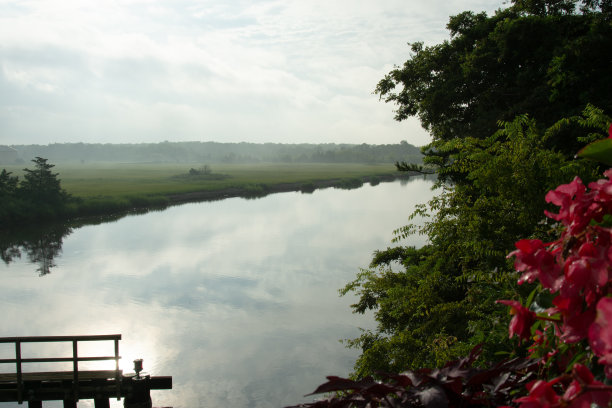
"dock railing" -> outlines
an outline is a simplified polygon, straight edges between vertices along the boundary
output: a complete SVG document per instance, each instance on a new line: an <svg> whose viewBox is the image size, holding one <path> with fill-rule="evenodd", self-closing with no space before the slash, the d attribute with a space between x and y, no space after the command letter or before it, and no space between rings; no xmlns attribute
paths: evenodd
<svg viewBox="0 0 612 408"><path fill-rule="evenodd" d="M121 379L122 373L119 369L119 340L121 340L121 334L113 334L111 335L58 336L7 337L0 338L0 343L14 343L15 349L15 358L7 359L0 359L0 364L15 364L15 370L14 377L17 384L17 400L20 405L24 399L24 383L28 378L43 377L54 374L58 377L64 376L72 380L73 401L79 401L79 380L87 378L115 378L118 400L121 396ZM72 356L64 357L24 358L22 354L22 343L55 343L57 342L72 342ZM114 341L114 356L85 356L79 355L79 342L91 342L94 341ZM59 363L62 362L72 362L73 371L60 371L49 373L24 373L22 365L30 363ZM106 360L115 360L115 370L79 371L79 362L92 361L103 361Z"/></svg>

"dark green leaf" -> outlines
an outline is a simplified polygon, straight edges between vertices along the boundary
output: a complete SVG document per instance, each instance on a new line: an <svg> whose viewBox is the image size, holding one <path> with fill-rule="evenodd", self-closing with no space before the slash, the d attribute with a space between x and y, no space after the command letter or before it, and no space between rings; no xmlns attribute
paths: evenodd
<svg viewBox="0 0 612 408"><path fill-rule="evenodd" d="M577 156L594 160L598 161L607 165L612 165L612 139L603 139L592 143L586 146L578 152Z"/></svg>

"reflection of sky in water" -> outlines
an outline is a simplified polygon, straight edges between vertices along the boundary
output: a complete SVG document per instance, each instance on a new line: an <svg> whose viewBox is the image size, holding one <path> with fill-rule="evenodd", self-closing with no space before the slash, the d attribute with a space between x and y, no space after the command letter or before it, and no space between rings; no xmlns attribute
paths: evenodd
<svg viewBox="0 0 612 408"><path fill-rule="evenodd" d="M0 336L121 333L122 368L130 372L133 358L144 358L145 371L155 375L173 375L174 390L153 392L154 406L190 407L195 406L276 407L299 402L303 396L325 380L325 375L347 375L358 352L347 349L337 340L359 336L358 327L373 327L370 318L352 314L349 306L355 299L338 297L338 289L355 277L360 267L367 267L373 251L391 246L392 230L406 223L413 206L431 198L430 183L419 179L400 185L399 181L347 191L334 189L319 190L311 194L289 193L277 194L256 200L232 199L215 202L184 205L100 225L80 228L64 239L63 252L51 274L38 278L34 266L21 260L5 267L0 302L5 317ZM122 406L122 402L111 401L112 406ZM411 244L422 244L417 236ZM90 406L83 400L79 406Z"/></svg>

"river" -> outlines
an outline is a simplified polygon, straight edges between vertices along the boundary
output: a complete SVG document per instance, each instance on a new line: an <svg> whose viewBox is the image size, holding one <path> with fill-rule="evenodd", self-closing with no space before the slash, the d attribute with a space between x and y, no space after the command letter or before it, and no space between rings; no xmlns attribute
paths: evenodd
<svg viewBox="0 0 612 408"><path fill-rule="evenodd" d="M374 250L392 246L393 230L407 223L414 205L430 200L432 182L419 177L350 190L324 189L308 194L282 193L251 200L238 198L176 206L161 211L124 217L114 221L51 232L40 238L16 240L4 251L1 271L0 303L3 314L0 336L103 334L121 333L120 352L124 371L131 371L134 358L144 359L144 370L152 375L172 375L174 389L152 392L154 407L280 407L312 399L303 397L325 381L325 375L348 375L359 351L346 348L339 340L359 336L359 327L374 328L372 315L352 315L350 307L355 297L339 297L338 290L355 277L361 267L367 266ZM424 238L416 236L402 242L409 245L422 245ZM12 350L0 349L0 358L12 358ZM92 401L80 401L79 407L93 406ZM112 400L110 406L121 407L123 402ZM4 364L0 371L13 370Z"/></svg>

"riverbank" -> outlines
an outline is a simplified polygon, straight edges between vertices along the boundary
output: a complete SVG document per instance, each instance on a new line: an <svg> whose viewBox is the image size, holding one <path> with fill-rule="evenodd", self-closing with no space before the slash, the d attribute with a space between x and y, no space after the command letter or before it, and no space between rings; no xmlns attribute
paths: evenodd
<svg viewBox="0 0 612 408"><path fill-rule="evenodd" d="M415 173L402 173L398 172L395 174L391 174L371 176L365 176L357 178L340 178L316 180L305 182L280 183L274 184L258 183L241 187L229 187L216 190L208 190L168 195L169 203L176 204L191 202L219 200L227 198L238 197L251 198L262 197L270 194L286 192L299 191L303 193L311 193L318 189L331 188L351 189L360 187L367 183L374 185L384 182L388 182L400 179L407 179L418 174Z"/></svg>
<svg viewBox="0 0 612 408"><path fill-rule="evenodd" d="M250 199L261 198L271 194L287 192L300 192L308 195L319 189L331 188L346 189L356 189L367 183L371 185L402 179L407 179L418 175L414 173L402 172L395 173L347 178L321 179L302 182L285 182L272 184L264 183L250 183L203 190L178 193L172 193L150 196L128 196L121 198L100 198L78 199L71 218L79 223L100 219L100 217L118 219L131 214L140 214L155 210L162 210L171 206L194 202L215 201L237 197Z"/></svg>
<svg viewBox="0 0 612 408"><path fill-rule="evenodd" d="M231 164L204 166L200 163L187 164L171 163L90 163L84 164L58 164L55 168L62 187L70 197L62 207L46 208L44 212L14 203L14 211L0 220L2 226L20 226L34 223L114 216L122 217L127 214L163 209L169 206L190 202L218 200L233 197L256 198L275 193L294 191L309 193L322 188L337 188L348 189L360 187L365 183L374 184L412 176L411 174L399 172L390 164L346 164L312 163L303 164L285 163ZM19 178L23 179L23 169L16 166L6 169Z"/></svg>

